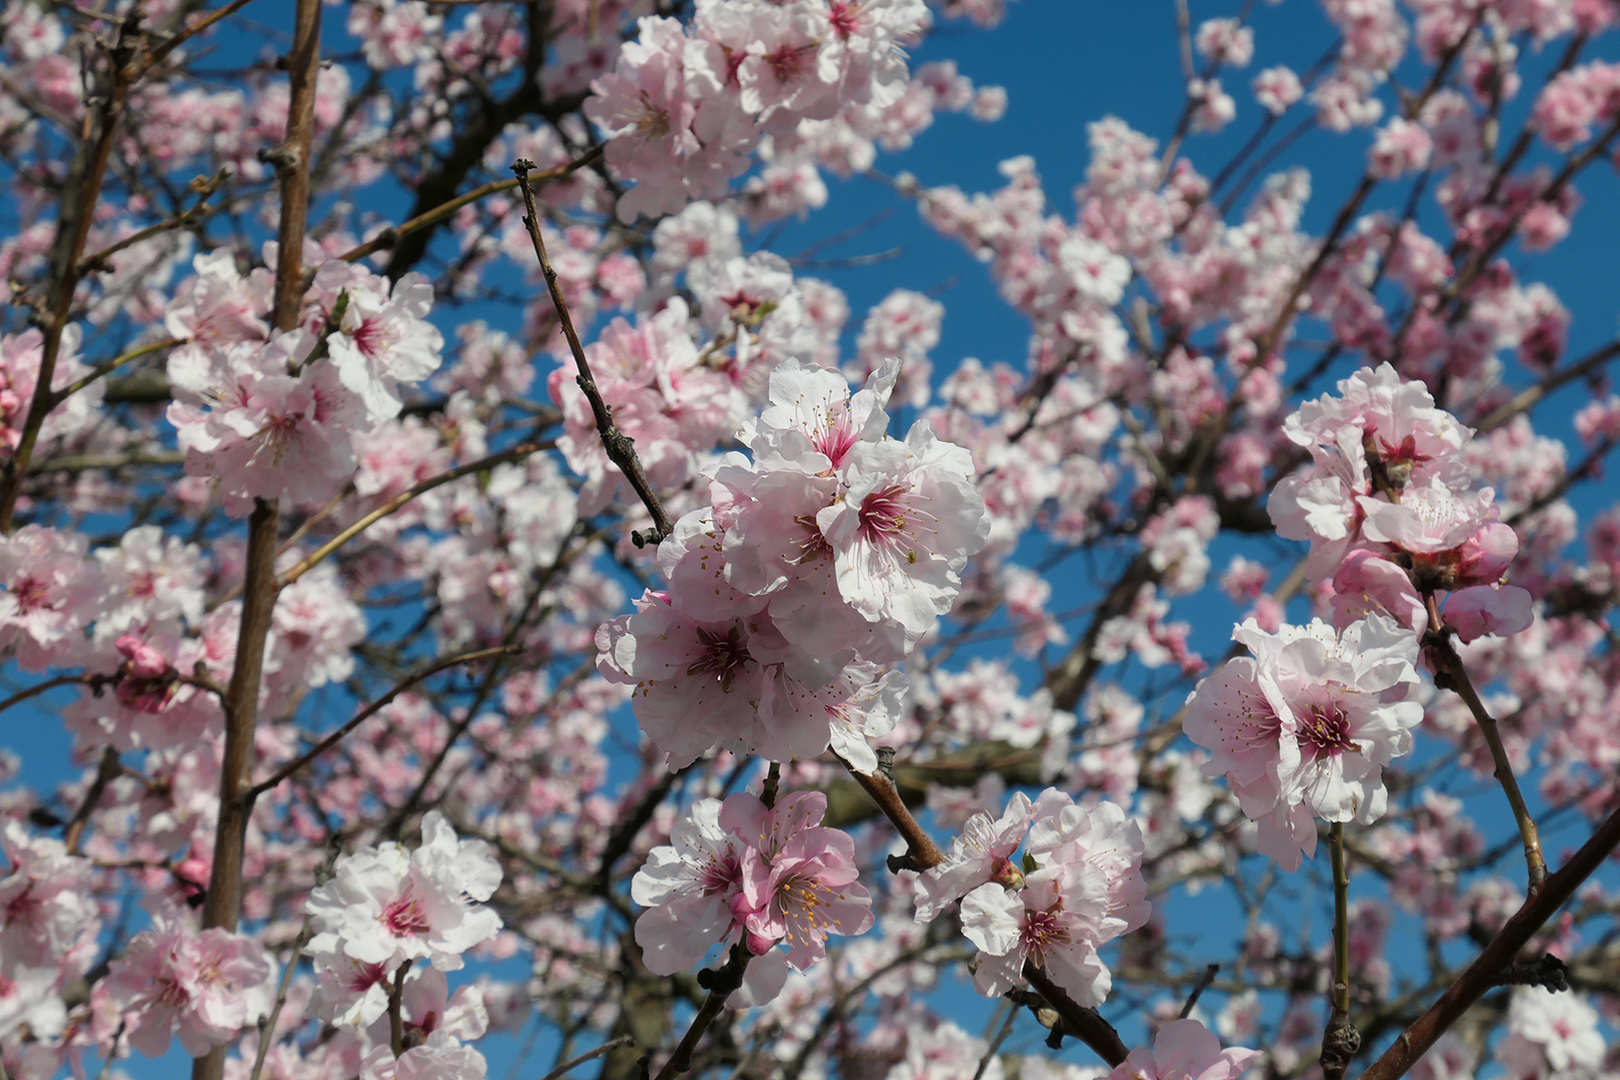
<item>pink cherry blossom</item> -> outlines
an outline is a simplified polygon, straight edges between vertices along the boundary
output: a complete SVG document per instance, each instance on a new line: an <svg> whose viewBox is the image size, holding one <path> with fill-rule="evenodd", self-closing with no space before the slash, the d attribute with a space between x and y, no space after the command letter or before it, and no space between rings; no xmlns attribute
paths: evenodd
<svg viewBox="0 0 1620 1080"><path fill-rule="evenodd" d="M243 1029L269 1013L273 1003L275 968L256 939L218 928L195 932L178 919L159 917L153 927L136 936L126 951L112 963L105 988L116 1008L125 1015L130 1045L152 1058L166 1053L172 1036L177 1035L185 1052L199 1058L212 1048L230 1042Z"/></svg>
<svg viewBox="0 0 1620 1080"><path fill-rule="evenodd" d="M1260 1051L1239 1048L1221 1049L1219 1038L1196 1019L1176 1019L1161 1028L1155 1038L1152 1050L1142 1046L1132 1050L1128 1058L1110 1074L1108 1080L1169 1080L1173 1077L1186 1077L1190 1080L1233 1080L1245 1072L1260 1056Z"/></svg>
<svg viewBox="0 0 1620 1080"><path fill-rule="evenodd" d="M480 903L488 900L501 880L501 869L482 840L459 840L443 815L434 810L422 820L422 844L413 851L391 842L348 855L337 861L333 878L311 892L308 907L314 934L306 951L381 966L388 972L407 960L424 959L440 970L459 970L466 950L494 936L501 927L500 916ZM333 964L334 977L347 978L341 965Z"/></svg>

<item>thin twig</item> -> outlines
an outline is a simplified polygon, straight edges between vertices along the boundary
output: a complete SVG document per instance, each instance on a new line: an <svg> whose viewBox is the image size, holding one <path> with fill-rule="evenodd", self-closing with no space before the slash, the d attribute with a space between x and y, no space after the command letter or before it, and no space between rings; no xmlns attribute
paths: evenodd
<svg viewBox="0 0 1620 1080"><path fill-rule="evenodd" d="M110 782L122 773L117 750L110 745L103 749L96 775L66 828L64 834L64 842L69 856L78 854L86 825Z"/></svg>
<svg viewBox="0 0 1620 1080"><path fill-rule="evenodd" d="M579 1065L605 1055L615 1049L634 1041L633 1036L621 1035L562 1063L545 1075L541 1080L557 1080Z"/></svg>
<svg viewBox="0 0 1620 1080"><path fill-rule="evenodd" d="M397 226L385 228L370 240L337 257L343 261L354 262L378 252L392 248L401 237L438 224L451 216L462 207L499 193L517 188L520 183L514 178L489 183L448 201ZM565 165L532 174L531 182L543 183L565 177L597 160L603 151L599 144Z"/></svg>
<svg viewBox="0 0 1620 1080"><path fill-rule="evenodd" d="M259 1042L249 1080L259 1080L270 1048L274 1041L276 1028L287 1000L293 976L298 966L299 958L313 934L312 920L307 913L292 947L289 960L285 964L279 983L277 996L271 1011L261 1024Z"/></svg>
<svg viewBox="0 0 1620 1080"><path fill-rule="evenodd" d="M282 575L280 583L282 588L290 585L372 525L397 511L419 496L438 487L463 477L485 471L499 464L514 461L554 446L554 440L528 442L463 465L417 484L379 506L349 526Z"/></svg>
<svg viewBox="0 0 1620 1080"><path fill-rule="evenodd" d="M585 353L558 282L558 276L547 255L540 227L538 210L529 174L536 167L532 161L520 159L512 164L525 205L525 222L562 330L578 369L577 383L590 403L600 439L609 458L622 472L651 515L654 527L650 535L632 531L631 539L639 547L658 543L673 532L673 524L647 477L631 440L619 430L595 382Z"/></svg>
<svg viewBox="0 0 1620 1080"><path fill-rule="evenodd" d="M1491 752L1495 767L1495 775L1502 787L1518 824L1527 866L1529 895L1533 898L1546 881L1546 869L1536 824L1527 807L1502 740L1496 721L1484 704L1450 638L1451 630L1445 625L1433 592L1425 596L1430 624L1425 643L1435 664L1436 684L1457 694L1472 713Z"/></svg>
<svg viewBox="0 0 1620 1080"><path fill-rule="evenodd" d="M169 338L136 348L98 366L84 376L58 391L52 392L52 407L113 371L129 363L141 358L185 343L185 339Z"/></svg>
<svg viewBox="0 0 1620 1080"><path fill-rule="evenodd" d="M1204 991L1209 988L1221 969L1221 965L1217 963L1209 963L1193 987L1179 1014L1179 1019L1185 1019L1189 1017L1196 1006Z"/></svg>
<svg viewBox="0 0 1620 1080"><path fill-rule="evenodd" d="M280 767L269 778L251 787L247 797L253 799L274 788L334 746L361 724L408 690L446 669L496 656L519 655L524 650L518 645L505 645L471 651L439 660L403 679L385 694L368 705L344 724L327 735L309 750Z"/></svg>
<svg viewBox="0 0 1620 1080"><path fill-rule="evenodd" d="M80 684L93 684L99 677L79 674L58 676L14 694L0 702L0 713L20 703L40 695L60 686Z"/></svg>

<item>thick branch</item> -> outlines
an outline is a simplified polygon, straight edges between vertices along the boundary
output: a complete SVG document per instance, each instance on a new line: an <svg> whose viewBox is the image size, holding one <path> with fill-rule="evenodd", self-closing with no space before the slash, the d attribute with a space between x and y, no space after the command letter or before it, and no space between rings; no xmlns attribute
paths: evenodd
<svg viewBox="0 0 1620 1080"><path fill-rule="evenodd" d="M690 1069L692 1056L698 1042L723 1009L731 994L741 987L745 971L751 955L745 945L740 942L733 946L728 962L716 972L706 969L698 975L700 985L707 989L708 993L687 1031L671 1056L657 1075L656 1080L670 1080Z"/></svg>
<svg viewBox="0 0 1620 1080"><path fill-rule="evenodd" d="M1358 1080L1398 1080L1468 1009L1499 982L1519 952L1576 891L1596 871L1620 843L1620 809L1608 817L1562 869L1547 878L1542 888L1534 893L1491 940L1475 960L1417 1020L1413 1022Z"/></svg>
<svg viewBox="0 0 1620 1080"><path fill-rule="evenodd" d="M1069 1035L1079 1039L1094 1051L1111 1067L1116 1067L1125 1061L1130 1051L1113 1026L1098 1013L1096 1009L1079 1006L1034 963L1026 960L1023 970L1024 978L1058 1015L1059 1023L1052 1026L1054 1036Z"/></svg>
<svg viewBox="0 0 1620 1080"><path fill-rule="evenodd" d="M895 784L883 774L869 775L861 772L846 761L846 767L854 779L874 802L907 842L908 850L905 856L889 858L890 871L905 869L925 871L942 863L944 858L937 846L906 806Z"/></svg>
<svg viewBox="0 0 1620 1080"><path fill-rule="evenodd" d="M252 755L266 645L279 589L275 569L280 516L277 502L258 499L249 519L242 611L234 664L224 703L226 726L220 786L220 806L210 878L202 914L202 927L236 929L240 911L247 826L252 811ZM309 199L309 176L320 46L320 0L297 0L292 50L288 56L289 100L286 139L275 155L281 191L277 267L273 291L272 326L285 332L296 327L303 296L301 263ZM192 1080L219 1080L223 1077L226 1047L221 1046L194 1062Z"/></svg>

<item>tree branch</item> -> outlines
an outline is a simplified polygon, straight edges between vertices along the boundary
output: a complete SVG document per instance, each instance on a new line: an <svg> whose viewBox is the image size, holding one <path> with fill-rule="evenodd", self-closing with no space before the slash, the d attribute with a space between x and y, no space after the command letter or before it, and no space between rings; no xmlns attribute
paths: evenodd
<svg viewBox="0 0 1620 1080"><path fill-rule="evenodd" d="M1503 973L1509 970L1517 954L1620 844L1620 808L1607 818L1561 870L1547 878L1542 888L1530 896L1468 967L1423 1014L1419 1016L1361 1076L1358 1080L1398 1080L1474 1003L1500 982Z"/></svg>
<svg viewBox="0 0 1620 1080"><path fill-rule="evenodd" d="M619 468L648 510L654 524L650 536L632 532L631 539L639 547L657 543L672 533L673 524L647 477L630 439L618 429L594 380L589 364L558 282L558 276L548 257L540 228L538 211L529 175L535 167L534 163L522 158L512 164L525 205L525 222L563 333L578 368L577 382L590 403L598 432L608 457Z"/></svg>

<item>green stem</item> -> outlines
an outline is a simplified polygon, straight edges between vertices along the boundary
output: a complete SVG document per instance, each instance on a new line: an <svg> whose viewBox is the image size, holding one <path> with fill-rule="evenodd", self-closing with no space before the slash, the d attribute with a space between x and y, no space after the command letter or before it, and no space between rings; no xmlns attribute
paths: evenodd
<svg viewBox="0 0 1620 1080"><path fill-rule="evenodd" d="M1333 973L1329 993L1331 1012L1324 1034L1321 1057L1324 1080L1341 1080L1360 1045L1360 1035L1350 1018L1348 876L1342 822L1333 822L1329 834L1335 904Z"/></svg>

